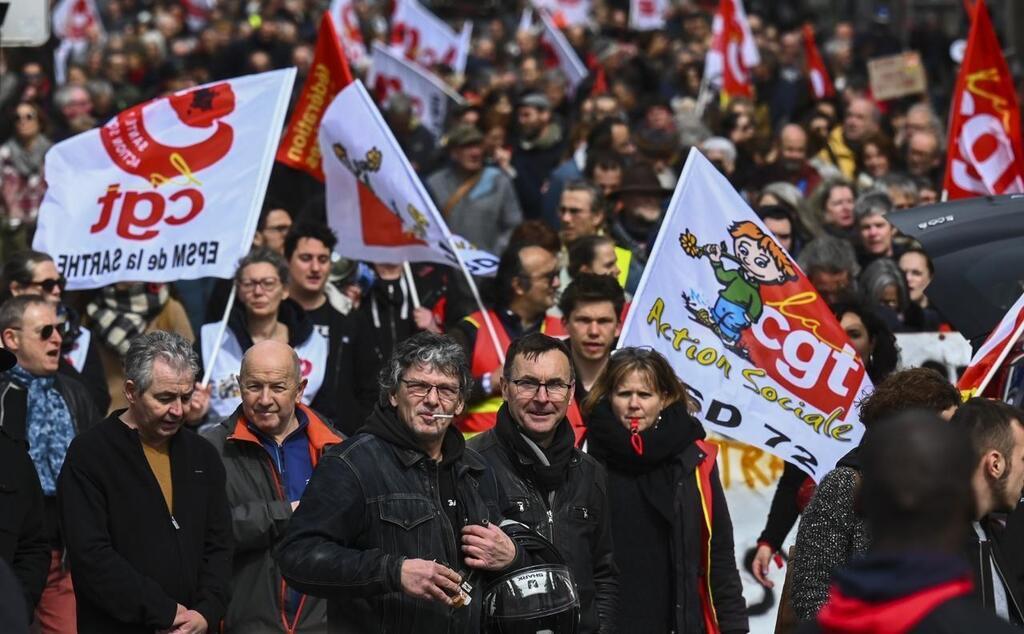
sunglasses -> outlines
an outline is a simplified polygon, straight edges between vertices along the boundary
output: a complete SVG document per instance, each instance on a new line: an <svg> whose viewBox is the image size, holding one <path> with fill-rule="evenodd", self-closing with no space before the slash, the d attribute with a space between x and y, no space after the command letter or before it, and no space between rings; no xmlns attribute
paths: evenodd
<svg viewBox="0 0 1024 634"><path fill-rule="evenodd" d="M38 332L40 339L44 341L49 340L53 336L54 332L60 332L60 326L56 324L49 324L42 327ZM23 327L13 327L12 325L11 330L23 330Z"/></svg>
<svg viewBox="0 0 1024 634"><path fill-rule="evenodd" d="M37 286L47 294L53 293L54 290L59 288L62 292L65 288L67 280L63 275L57 278L51 278L30 283L29 286Z"/></svg>

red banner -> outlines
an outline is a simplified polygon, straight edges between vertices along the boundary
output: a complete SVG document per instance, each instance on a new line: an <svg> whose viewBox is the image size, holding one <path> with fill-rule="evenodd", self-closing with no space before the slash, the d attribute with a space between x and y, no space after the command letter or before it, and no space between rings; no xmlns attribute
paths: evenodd
<svg viewBox="0 0 1024 634"><path fill-rule="evenodd" d="M835 93L832 81L816 44L813 27L809 24L804 24L802 31L808 77L815 97L821 99L832 97Z"/></svg>
<svg viewBox="0 0 1024 634"><path fill-rule="evenodd" d="M332 18L329 12L325 12L321 22L313 61L299 98L283 137L276 156L277 161L307 172L322 182L324 178L318 141L318 130L325 111L339 91L352 82L352 75L341 47L341 43Z"/></svg>
<svg viewBox="0 0 1024 634"><path fill-rule="evenodd" d="M712 83L720 88L722 94L727 97L753 97L753 84L748 70L760 63L759 56L741 0L721 0L718 10L714 18L712 43L705 60L705 75Z"/></svg>
<svg viewBox="0 0 1024 634"><path fill-rule="evenodd" d="M966 51L957 80L951 112L944 186L950 200L983 195L996 195L1024 192L1024 166L1021 149L1020 112L1013 80L992 25L984 0L978 0L974 7L973 18Z"/></svg>

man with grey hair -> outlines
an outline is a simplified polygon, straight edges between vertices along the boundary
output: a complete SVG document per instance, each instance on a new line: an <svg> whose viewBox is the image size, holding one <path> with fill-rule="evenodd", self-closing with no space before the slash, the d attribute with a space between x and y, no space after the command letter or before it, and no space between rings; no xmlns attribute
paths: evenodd
<svg viewBox="0 0 1024 634"><path fill-rule="evenodd" d="M326 604L321 600L304 595L286 586L270 552L280 540L314 470L326 450L342 441L341 434L301 401L307 380L302 377L299 357L291 347L281 341L265 340L253 345L243 357L238 378L242 402L230 417L202 433L221 453L227 475L227 496L230 507L236 549L233 568L232 593L224 624L225 634L257 632L292 634L323 632L326 627Z"/></svg>
<svg viewBox="0 0 1024 634"><path fill-rule="evenodd" d="M190 406L198 363L190 342L178 335L157 330L134 338L124 359L126 409L118 410L92 428L76 437L69 447L57 484L60 522L74 575L78 630L81 634L168 631L184 634L201 634L218 629L227 601L231 569L231 525L225 491L225 471L215 448L196 434L181 431Z"/></svg>
<svg viewBox="0 0 1024 634"><path fill-rule="evenodd" d="M737 150L734 144L727 138L718 136L714 136L705 140L700 144L699 149L706 157L722 174L731 179L735 170L735 165L737 157Z"/></svg>
<svg viewBox="0 0 1024 634"><path fill-rule="evenodd" d="M841 299L848 294L856 293L856 281L860 268L853 247L845 240L827 235L823 235L814 239L804 246L797 259L798 264L814 287L826 302L833 303Z"/></svg>
<svg viewBox="0 0 1024 634"><path fill-rule="evenodd" d="M887 193L882 191L870 191L859 196L855 203L854 212L859 238L858 259L862 269L880 257L898 258L900 253L896 251L894 240L896 230L889 222L887 217L894 209L892 201Z"/></svg>
<svg viewBox="0 0 1024 634"><path fill-rule="evenodd" d="M483 580L480 576L508 569L520 558L516 547L500 527L500 488L493 472L450 423L462 412L472 381L462 348L449 337L423 331L399 344L381 372L381 399L363 428L353 437L325 454L307 487L276 554L280 568L290 586L302 592L328 599L328 631L400 633L427 632L475 633L480 631Z"/></svg>

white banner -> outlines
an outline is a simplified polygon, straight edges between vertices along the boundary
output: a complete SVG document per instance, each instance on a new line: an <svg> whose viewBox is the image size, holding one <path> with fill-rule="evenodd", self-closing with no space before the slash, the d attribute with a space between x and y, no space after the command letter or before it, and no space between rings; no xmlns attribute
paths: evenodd
<svg viewBox="0 0 1024 634"><path fill-rule="evenodd" d="M629 24L630 29L637 30L658 30L664 28L665 24L664 17L668 7L667 0L631 0L630 5Z"/></svg>
<svg viewBox="0 0 1024 634"><path fill-rule="evenodd" d="M332 0L329 12L333 18L336 29L348 62L355 66L360 66L366 63L368 57L359 22L355 9L355 3L351 0Z"/></svg>
<svg viewBox="0 0 1024 634"><path fill-rule="evenodd" d="M559 24L570 25L583 25L588 23L591 9L591 4L590 0L533 0L533 4L539 9L545 10L551 13Z"/></svg>
<svg viewBox="0 0 1024 634"><path fill-rule="evenodd" d="M440 63L448 64L456 73L464 73L470 46L472 25L468 20L464 25L461 33L457 33L443 21L420 4L418 0L396 0L391 23L391 47L394 52L429 68Z"/></svg>
<svg viewBox="0 0 1024 634"><path fill-rule="evenodd" d="M667 356L680 378L700 394L701 414L707 429L759 447L795 464L818 480L858 443L864 430L858 419L857 403L872 388L865 369L833 315L799 269L730 184L695 148L689 155L622 332L619 346L649 346Z"/></svg>
<svg viewBox="0 0 1024 634"><path fill-rule="evenodd" d="M248 252L252 241L296 71L292 68L208 84L132 107L105 124L54 146L45 157L47 187L32 248L51 254L71 289L94 288L122 281L165 282L211 276L230 279L240 256Z"/></svg>
<svg viewBox="0 0 1024 634"><path fill-rule="evenodd" d="M379 43L374 43L372 49L372 67L367 81L378 103L384 104L391 95L397 93L404 94L411 99L416 115L424 126L434 135L435 139L440 138L444 132L447 114L451 105L464 103L463 99L434 74L394 54Z"/></svg>
<svg viewBox="0 0 1024 634"><path fill-rule="evenodd" d="M454 238L361 82L355 81L340 92L324 114L319 137L326 183L328 221L339 237L337 252L346 257L373 262L427 261L450 265L458 265L451 244L458 247L470 272L476 275L494 274L498 258L474 248L462 239Z"/></svg>
<svg viewBox="0 0 1024 634"><path fill-rule="evenodd" d="M574 94L577 88L586 78L588 74L588 70L559 28L555 25L550 15L545 10L538 11L542 24L542 31L540 37L540 44L557 58L560 68L565 75L570 89L570 94Z"/></svg>

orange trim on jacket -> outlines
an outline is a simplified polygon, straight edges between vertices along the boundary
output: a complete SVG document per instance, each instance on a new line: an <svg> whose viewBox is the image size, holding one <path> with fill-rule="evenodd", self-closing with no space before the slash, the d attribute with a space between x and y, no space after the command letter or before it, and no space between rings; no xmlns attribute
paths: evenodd
<svg viewBox="0 0 1024 634"><path fill-rule="evenodd" d="M486 326L482 312L478 310L463 319L477 327L477 334L472 355L470 368L472 376L477 377L488 374L501 367L501 356L495 348L489 335L485 332ZM465 414L456 421L456 426L463 434L472 435L491 429L495 425L497 414L503 401L501 394L491 396L482 401L467 407ZM511 342L509 335L495 311L488 309L488 315L495 328L497 338L503 353L508 350ZM539 332L560 338L565 336L564 326L558 317L545 316Z"/></svg>
<svg viewBox="0 0 1024 634"><path fill-rule="evenodd" d="M712 472L716 464L718 449L715 444L704 441L696 441L697 445L706 455L695 471L698 491L700 496L702 517L701 566L704 570L703 576L705 583L698 588L700 597L706 632L710 634L717 634L719 630L717 617L712 594L711 579L712 575L710 558L712 537L713 503Z"/></svg>

